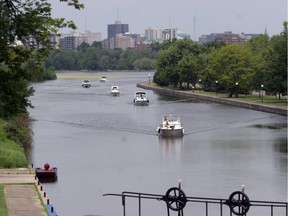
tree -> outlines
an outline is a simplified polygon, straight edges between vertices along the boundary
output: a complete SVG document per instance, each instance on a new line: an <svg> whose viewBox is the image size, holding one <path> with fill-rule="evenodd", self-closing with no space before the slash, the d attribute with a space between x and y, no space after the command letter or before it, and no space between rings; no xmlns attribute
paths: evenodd
<svg viewBox="0 0 288 216"><path fill-rule="evenodd" d="M188 54L184 56L183 57L178 63L178 65L180 76L180 83L186 82L187 88L187 89L189 88L189 84L192 84L192 88L194 88L198 79L198 74L199 74L197 58L194 55ZM182 87L182 84L181 85Z"/></svg>
<svg viewBox="0 0 288 216"><path fill-rule="evenodd" d="M31 76L29 69L33 65L34 69L41 69L41 63L48 54L53 45L50 41L50 37L54 35L58 35L58 29L65 27L76 28L73 22L62 19L53 19L51 16L51 6L47 0L5 0L0 2L0 74L1 78L0 109L0 117L6 118L27 112L26 108L32 106L28 99L33 94L34 90L29 85L28 80ZM84 7L76 0L60 0L79 9ZM33 76L35 77L38 70L33 70ZM41 74L44 71L39 70Z"/></svg>
<svg viewBox="0 0 288 216"><path fill-rule="evenodd" d="M276 35L272 37L269 43L270 50L269 55L268 66L268 70L266 80L267 85L265 85L268 89L275 93L278 93L279 99L281 98L280 94L287 94L287 21L282 24L284 25L284 29L283 31L280 35Z"/></svg>
<svg viewBox="0 0 288 216"><path fill-rule="evenodd" d="M156 64L157 66L157 72L155 73L155 77L154 81L159 85L168 85L170 84L176 86L179 84L181 88L184 81L189 85L189 83L193 83L195 85L199 71L198 69L200 68L198 64L200 55L205 51L200 45L198 45L191 40L187 39L182 40L174 40L171 42L167 42L163 44L159 53ZM194 68L189 68L191 66Z"/></svg>
<svg viewBox="0 0 288 216"><path fill-rule="evenodd" d="M259 65L255 65L255 72L251 83L253 90L259 90L259 96L260 98L260 93L261 85L265 84L266 75L268 71L268 67L269 51L269 39L268 35L260 35L255 37L248 41L247 46L252 50L253 54L257 59L256 63Z"/></svg>
<svg viewBox="0 0 288 216"><path fill-rule="evenodd" d="M233 44L231 44L214 51L209 55L208 62L208 68L205 74L212 78L211 82L216 83L217 80L217 88L222 88L226 90L230 97L235 94L236 98L239 91L240 92L247 93L251 85L251 81L255 71L256 60L253 55L249 47ZM209 85L213 85L212 83Z"/></svg>

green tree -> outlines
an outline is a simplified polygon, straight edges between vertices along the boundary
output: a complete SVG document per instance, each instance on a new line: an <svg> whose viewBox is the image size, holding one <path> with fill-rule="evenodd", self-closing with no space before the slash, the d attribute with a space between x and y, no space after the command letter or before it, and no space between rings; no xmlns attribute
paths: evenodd
<svg viewBox="0 0 288 216"><path fill-rule="evenodd" d="M187 84L192 83L195 85L199 71L198 70L199 66L198 65L200 54L204 52L204 48L198 45L191 40L187 39L181 40L174 40L171 42L167 42L163 44L157 58L156 64L157 72L155 73L155 77L154 81L159 85L174 85L175 87L178 85L182 86L183 81L187 83ZM189 66L193 66L193 68L189 68Z"/></svg>
<svg viewBox="0 0 288 216"><path fill-rule="evenodd" d="M214 51L209 56L208 63L208 67L206 73L210 78L211 82L215 83L214 86L215 86L217 82L217 88L222 88L228 92L229 96L235 95L237 97L239 92L248 93L251 85L251 81L255 71L255 59L249 47L233 44L231 44ZM212 83L209 85L213 85Z"/></svg>
<svg viewBox="0 0 288 216"><path fill-rule="evenodd" d="M189 54L188 54L184 56L183 57L178 63L178 65L180 76L180 82L182 87L182 83L185 82L187 86L187 90L188 89L190 84L192 84L192 88L194 88L197 82L198 78L198 74L199 74L197 58L196 56Z"/></svg>
<svg viewBox="0 0 288 216"><path fill-rule="evenodd" d="M32 77L37 77L35 74L38 70L43 73L40 62L44 60L44 57L48 55L49 51L52 47L50 37L58 34L58 29L65 27L75 28L74 23L63 19L55 19L51 18L51 6L47 0L5 0L0 2L0 77L1 86L0 97L0 117L5 118L15 116L21 113L27 113L26 108L32 106L28 98L32 95L34 90L29 86L28 79ZM83 4L79 4L78 0L64 0L68 5L72 5L77 8L83 8ZM32 64L34 69L30 70Z"/></svg>
<svg viewBox="0 0 288 216"><path fill-rule="evenodd" d="M263 85L266 81L265 82L267 71L268 73L268 61L270 57L269 56L269 39L268 35L260 35L255 37L248 41L247 46L252 50L253 54L257 59L256 63L259 65L255 65L255 73L254 75L251 83L253 90L259 90L259 96L260 98L260 93L261 85Z"/></svg>
<svg viewBox="0 0 288 216"><path fill-rule="evenodd" d="M89 48L86 52L83 57L83 65L87 66L86 67L86 69L91 70L95 70L99 69L99 54L98 49L93 48Z"/></svg>
<svg viewBox="0 0 288 216"><path fill-rule="evenodd" d="M276 35L272 37L269 43L270 49L269 55L270 57L268 61L268 70L267 74L266 81L267 84L265 86L270 90L275 93L278 93L279 99L281 98L281 94L287 94L287 21L282 24L284 25L284 29L282 33L280 35Z"/></svg>
<svg viewBox="0 0 288 216"><path fill-rule="evenodd" d="M151 59L147 57L142 57L144 58L136 59L133 64L133 65L135 69L136 70L140 70L138 71L145 70L153 70L155 68L155 64L154 60Z"/></svg>

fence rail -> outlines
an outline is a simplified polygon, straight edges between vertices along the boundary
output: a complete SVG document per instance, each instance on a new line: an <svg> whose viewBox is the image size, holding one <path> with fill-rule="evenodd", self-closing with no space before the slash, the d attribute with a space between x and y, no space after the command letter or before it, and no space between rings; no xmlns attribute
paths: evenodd
<svg viewBox="0 0 288 216"><path fill-rule="evenodd" d="M246 216L251 208L257 207L258 208L265 208L270 216L288 216L288 202L260 201L250 200L248 196L244 193L244 189L241 191L235 191L230 195L228 199L217 198L193 197L187 196L179 185L179 187L172 187L168 189L165 195L125 191L120 194L110 193L102 195L105 196L116 196L121 197L123 209L123 216L126 216L126 203L129 197L130 198L138 199L138 215L141 216L142 212L142 200L147 199L160 201L164 201L166 204L167 212L167 216L170 216L170 211L176 212L180 216L184 216L184 210L185 206L189 203L194 203L203 204L204 211L206 216L210 215L210 210L212 205L219 205L219 216L224 216L224 209L230 208L228 210L230 216L237 215L242 216ZM281 214L277 211L276 215L276 209L281 209Z"/></svg>

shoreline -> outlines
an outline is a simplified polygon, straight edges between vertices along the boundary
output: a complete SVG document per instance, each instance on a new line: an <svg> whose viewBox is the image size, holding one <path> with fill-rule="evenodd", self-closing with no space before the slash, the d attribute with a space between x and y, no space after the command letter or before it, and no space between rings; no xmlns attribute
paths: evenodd
<svg viewBox="0 0 288 216"><path fill-rule="evenodd" d="M137 87L150 90L166 95L174 96L178 96L187 98L194 98L207 101L235 106L250 109L256 110L264 112L272 113L284 116L287 116L287 108L282 108L273 106L269 106L260 104L245 102L232 98L221 98L216 96L212 96L200 94L189 91L185 91L172 89L168 89L163 87L155 86L150 85L148 81L144 81L144 82L137 83Z"/></svg>

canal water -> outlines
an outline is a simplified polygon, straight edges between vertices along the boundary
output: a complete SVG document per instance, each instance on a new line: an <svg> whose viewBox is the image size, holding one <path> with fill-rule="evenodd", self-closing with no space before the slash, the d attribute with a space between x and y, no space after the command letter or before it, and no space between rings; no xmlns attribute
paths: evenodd
<svg viewBox="0 0 288 216"><path fill-rule="evenodd" d="M121 197L102 196L107 193L119 193L130 191L164 195L169 188L177 186L179 179L186 196L197 197L212 197L228 199L232 192L240 190L245 184L245 192L251 200L287 201L287 118L279 115L214 103L163 96L150 90L146 90L150 102L149 106L133 106L134 93L140 89L136 87L136 83L152 78L153 72L101 72L96 73L58 73L58 80L32 84L36 91L30 102L36 107L28 111L34 120L32 124L33 134L33 145L29 157L34 166L43 166L46 162L58 167L58 182L42 184L58 214L62 216L84 216L101 215L109 216L122 215ZM184 138L166 139L158 137L156 130L163 114L178 113L185 128ZM168 215L164 201L149 200L142 205L143 215ZM185 215L200 215L203 209L187 204L184 210ZM128 215L137 215L137 200L131 199L127 204ZM109 96L110 85L119 85L121 93L119 97ZM84 78L91 79L92 88L82 88L81 83ZM95 76L107 76L109 82L101 83Z"/></svg>

